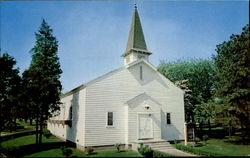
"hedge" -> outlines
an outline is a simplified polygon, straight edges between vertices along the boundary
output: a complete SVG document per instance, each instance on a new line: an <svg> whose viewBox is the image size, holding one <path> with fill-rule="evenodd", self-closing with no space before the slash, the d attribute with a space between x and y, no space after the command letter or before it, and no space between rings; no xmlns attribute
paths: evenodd
<svg viewBox="0 0 250 158"><path fill-rule="evenodd" d="M200 155L211 156L209 157L214 156L224 156L221 154L212 152L201 150L197 148L189 146L187 146L180 144L175 144L175 147L180 150L195 154Z"/></svg>

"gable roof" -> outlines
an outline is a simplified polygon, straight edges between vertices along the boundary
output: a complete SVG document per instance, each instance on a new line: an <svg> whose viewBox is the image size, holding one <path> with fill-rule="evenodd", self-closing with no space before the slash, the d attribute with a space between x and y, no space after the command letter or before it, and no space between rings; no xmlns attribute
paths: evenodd
<svg viewBox="0 0 250 158"><path fill-rule="evenodd" d="M61 99L63 97L65 97L81 90L107 77L113 75L113 74L118 72L124 69L127 69L133 66L142 62L149 66L151 68L155 71L156 71L159 76L160 74L160 77L164 80L166 80L179 89L184 93L184 91L182 90L173 83L159 72L158 71L153 65L144 59L139 59L141 60L137 60L131 63L114 70L103 75L94 79L79 86L73 89L72 90L61 95Z"/></svg>

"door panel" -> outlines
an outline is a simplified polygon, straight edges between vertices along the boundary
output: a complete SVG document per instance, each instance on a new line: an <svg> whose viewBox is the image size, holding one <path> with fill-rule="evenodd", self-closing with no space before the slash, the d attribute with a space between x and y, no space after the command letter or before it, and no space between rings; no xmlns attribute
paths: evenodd
<svg viewBox="0 0 250 158"><path fill-rule="evenodd" d="M140 114L139 117L139 139L145 139L154 137L152 135L152 120L151 116L150 116L147 114Z"/></svg>

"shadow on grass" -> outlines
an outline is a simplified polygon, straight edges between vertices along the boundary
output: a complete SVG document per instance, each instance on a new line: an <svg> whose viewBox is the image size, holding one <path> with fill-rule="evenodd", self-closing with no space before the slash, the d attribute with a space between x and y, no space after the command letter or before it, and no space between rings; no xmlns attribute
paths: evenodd
<svg viewBox="0 0 250 158"><path fill-rule="evenodd" d="M60 146L75 147L77 146L71 143L65 142L52 142L50 143L43 143L38 145L34 144L26 145L12 148L8 148L2 149L2 152L8 157L21 157L27 155L29 155L35 153L52 149L56 149L62 147Z"/></svg>
<svg viewBox="0 0 250 158"><path fill-rule="evenodd" d="M240 140L226 140L223 142L228 143L236 145L249 145L250 143L248 140L242 139L238 139Z"/></svg>

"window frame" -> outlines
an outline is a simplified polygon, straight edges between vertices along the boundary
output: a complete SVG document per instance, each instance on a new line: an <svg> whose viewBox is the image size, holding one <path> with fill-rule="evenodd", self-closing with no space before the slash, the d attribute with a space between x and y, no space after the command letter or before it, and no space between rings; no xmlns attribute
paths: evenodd
<svg viewBox="0 0 250 158"><path fill-rule="evenodd" d="M171 125L172 124L171 121L171 113L170 112L166 112L166 123L167 125Z"/></svg>
<svg viewBox="0 0 250 158"><path fill-rule="evenodd" d="M110 111L106 112L106 127L114 127L114 112L113 111ZM109 125L109 113L112 113L112 125Z"/></svg>

